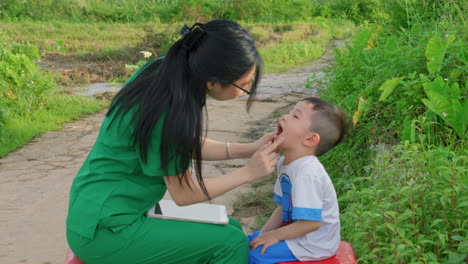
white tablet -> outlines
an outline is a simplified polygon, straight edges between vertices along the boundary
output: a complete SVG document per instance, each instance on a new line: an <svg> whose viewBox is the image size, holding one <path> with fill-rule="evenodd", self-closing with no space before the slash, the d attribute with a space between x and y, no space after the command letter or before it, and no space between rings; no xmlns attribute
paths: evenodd
<svg viewBox="0 0 468 264"><path fill-rule="evenodd" d="M158 204L152 207L147 213L148 217L186 221L199 222L217 224L226 225L229 221L226 211L226 207L223 205L209 204L201 203L185 206L178 206L174 201L170 200L161 200Z"/></svg>

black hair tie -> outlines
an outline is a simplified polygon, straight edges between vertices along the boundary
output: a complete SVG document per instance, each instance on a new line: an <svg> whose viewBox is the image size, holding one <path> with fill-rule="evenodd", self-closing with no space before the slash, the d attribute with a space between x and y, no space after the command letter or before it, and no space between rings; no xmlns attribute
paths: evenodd
<svg viewBox="0 0 468 264"><path fill-rule="evenodd" d="M197 47L197 45L201 42L202 38L206 35L206 32L201 26L205 25L201 23L196 23L191 27L189 28L186 23L181 29L180 32L182 36L182 42L181 44L183 48L189 51Z"/></svg>

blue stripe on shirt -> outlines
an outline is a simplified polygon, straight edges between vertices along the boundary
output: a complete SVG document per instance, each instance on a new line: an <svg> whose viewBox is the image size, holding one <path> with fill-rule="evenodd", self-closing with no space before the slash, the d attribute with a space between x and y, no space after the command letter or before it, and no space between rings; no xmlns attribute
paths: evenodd
<svg viewBox="0 0 468 264"><path fill-rule="evenodd" d="M280 205L282 204L282 197L276 194L274 194L274 202Z"/></svg>
<svg viewBox="0 0 468 264"><path fill-rule="evenodd" d="M322 219L322 209L305 208L299 207L293 207L292 219L297 220L304 220L321 221Z"/></svg>

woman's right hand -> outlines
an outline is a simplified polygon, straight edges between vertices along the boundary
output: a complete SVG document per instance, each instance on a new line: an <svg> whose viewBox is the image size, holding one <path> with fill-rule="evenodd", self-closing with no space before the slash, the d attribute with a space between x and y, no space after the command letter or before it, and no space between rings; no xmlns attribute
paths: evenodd
<svg viewBox="0 0 468 264"><path fill-rule="evenodd" d="M276 151L279 145L283 142L284 138L280 137L273 142L270 141L264 145L254 153L245 168L248 169L251 181L254 181L262 178L268 175L273 172L276 166L277 162L277 153Z"/></svg>

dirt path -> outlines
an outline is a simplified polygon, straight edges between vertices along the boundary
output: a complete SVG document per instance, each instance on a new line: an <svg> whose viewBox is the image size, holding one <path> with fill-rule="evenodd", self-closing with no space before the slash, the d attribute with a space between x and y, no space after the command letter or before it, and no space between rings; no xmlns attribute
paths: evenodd
<svg viewBox="0 0 468 264"><path fill-rule="evenodd" d="M68 203L68 192L74 176L85 159L95 140L105 112L101 112L76 122L65 124L60 131L48 132L38 137L22 148L0 159L0 232L1 236L0 249L0 263L63 264L67 246L64 230ZM314 90L305 90L305 81L314 71L320 78L322 68L330 64L332 56L328 53L321 59L310 65L282 74L265 74L260 87L259 101L255 103L249 115L245 110L245 98L222 102L208 99L207 105L209 116L209 129L208 136L213 139L235 142L248 142L252 140L245 135L252 132L252 125L264 120L263 125L257 129L260 134L272 131L276 124L273 120L278 118L271 114L277 109L294 103L307 94L315 94ZM204 167L205 177L213 177L233 170L236 166L245 164L246 160L235 160L222 162L205 162ZM228 209L228 213L232 213L232 203L239 194L249 190L249 186L242 186L214 200L214 203L225 204Z"/></svg>

